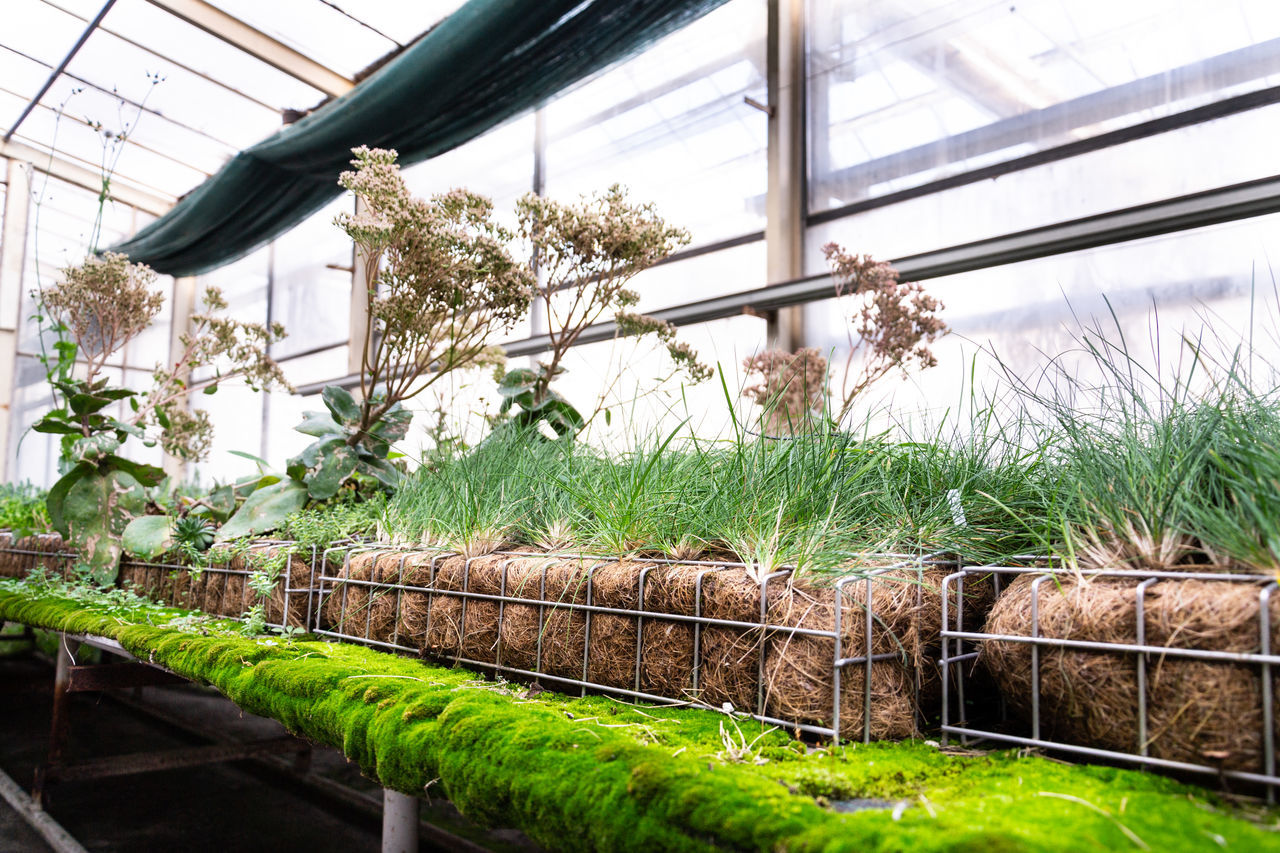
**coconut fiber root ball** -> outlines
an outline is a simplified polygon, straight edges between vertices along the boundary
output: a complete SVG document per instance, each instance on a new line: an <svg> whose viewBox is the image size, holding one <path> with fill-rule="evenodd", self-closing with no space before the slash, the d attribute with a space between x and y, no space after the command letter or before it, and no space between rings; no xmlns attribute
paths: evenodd
<svg viewBox="0 0 1280 853"><path fill-rule="evenodd" d="M1150 654L1147 658L1147 749L1152 757L1257 772L1264 767L1262 685L1260 666ZM1130 753L1140 752L1138 654L1124 651L1106 652L1040 647L1040 714L1046 738ZM1258 653L1261 647L1259 585L1225 581L1163 580L1147 588L1144 603L1145 644L1165 647ZM1040 636L1109 643L1136 644L1138 579L1060 579L1039 584L1038 607ZM1029 721L1033 686L1030 643L991 640L984 642L980 659L1016 711ZM1012 582L997 601L985 628L986 632L1030 637L1033 576L1023 576ZM1270 601L1271 648L1280 650L1280 595ZM1272 667L1272 696L1280 695L1280 668ZM1274 721L1276 742L1280 744L1280 722Z"/></svg>

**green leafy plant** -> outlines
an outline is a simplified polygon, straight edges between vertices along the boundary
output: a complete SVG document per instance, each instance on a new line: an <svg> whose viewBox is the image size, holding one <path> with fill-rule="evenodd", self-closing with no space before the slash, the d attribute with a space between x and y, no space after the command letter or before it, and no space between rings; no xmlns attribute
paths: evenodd
<svg viewBox="0 0 1280 853"><path fill-rule="evenodd" d="M392 458L391 447L407 433L412 414L398 402L381 410L381 418L368 424L362 417L363 408L347 390L329 385L321 394L327 412L306 412L304 420L295 430L316 437L316 441L287 463L287 473L295 480L306 485L308 494L312 500L324 500L334 496L353 475L387 490L394 489L403 474Z"/></svg>
<svg viewBox="0 0 1280 853"><path fill-rule="evenodd" d="M33 430L62 436L64 476L50 489L47 500L51 526L77 547L91 577L98 583L113 582L123 548L122 535L131 521L143 515L149 499L145 489L162 483L165 472L154 466L135 462L118 453L131 436L176 455L195 458L207 451L211 426L203 414L188 412L189 394L216 391L218 383L235 375L255 389L287 384L266 348L284 332L213 315L226 306L217 289L206 289L205 306L210 312L193 317L192 330L183 335L184 351L172 368L156 368L154 389L140 400L135 390L110 386L102 372L111 356L143 332L161 309L163 297L153 289L156 274L144 265L131 264L124 255L105 253L63 270L62 280L40 293L42 308L71 338L56 345L57 359L51 363L50 381L58 405L34 424ZM200 381L189 380L195 368L206 368L208 375ZM128 402L129 415L108 410L122 401ZM72 371L78 358L84 361L84 376L76 377Z"/></svg>
<svg viewBox="0 0 1280 853"><path fill-rule="evenodd" d="M545 422L559 437L573 437L585 427L586 421L578 409L549 385L548 367L540 365L537 369L523 368L512 369L500 375L498 390L502 398L499 414L511 417L508 422L524 430L531 430L540 422Z"/></svg>
<svg viewBox="0 0 1280 853"><path fill-rule="evenodd" d="M46 502L46 492L29 483L0 483L0 529L8 529L15 538L48 531L50 527Z"/></svg>

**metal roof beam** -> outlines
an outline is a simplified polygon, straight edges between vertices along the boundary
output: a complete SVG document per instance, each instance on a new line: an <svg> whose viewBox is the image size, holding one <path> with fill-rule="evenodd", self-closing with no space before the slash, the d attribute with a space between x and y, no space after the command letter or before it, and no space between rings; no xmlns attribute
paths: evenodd
<svg viewBox="0 0 1280 853"><path fill-rule="evenodd" d="M268 103L229 84L215 77L200 71L170 55L158 52L120 32L99 24L96 30L119 40L148 54L234 94L252 101L268 110L278 111L285 105ZM64 7L59 0L40 0L46 5L78 20L88 22L86 18L72 9Z"/></svg>
<svg viewBox="0 0 1280 853"><path fill-rule="evenodd" d="M53 70L37 93L33 96L15 122L7 129L2 141L8 144L18 127L22 124L42 98L54 84L58 77L67 67L113 6L117 0L107 0L94 18L88 25L57 67Z"/></svg>
<svg viewBox="0 0 1280 853"><path fill-rule="evenodd" d="M147 0L153 5L261 60L283 72L331 96L338 97L354 88L355 82L212 5L204 0Z"/></svg>
<svg viewBox="0 0 1280 853"><path fill-rule="evenodd" d="M15 142L0 142L0 157L31 163L36 170L95 193L101 192L103 179L100 173L39 149ZM111 199L158 216L168 211L174 203L173 199L165 198L119 182L112 182L110 189Z"/></svg>

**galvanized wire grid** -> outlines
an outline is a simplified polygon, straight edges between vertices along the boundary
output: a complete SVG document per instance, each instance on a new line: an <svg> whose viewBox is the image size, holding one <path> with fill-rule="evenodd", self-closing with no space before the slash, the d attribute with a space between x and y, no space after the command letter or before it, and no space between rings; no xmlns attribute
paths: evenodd
<svg viewBox="0 0 1280 853"><path fill-rule="evenodd" d="M1272 645L1270 604L1280 584L1257 575L1212 573L1109 570L1087 572L1089 579L1137 579L1140 592L1161 581L1198 580L1249 584L1258 588L1258 653L1147 645L1142 594L1134 595L1136 643L1118 643L1043 636L1040 632L1038 597L1042 585L1058 577L1076 577L1074 572L1053 566L962 566L934 555L922 557L897 554L867 556L897 561L838 579L833 586L841 603L845 598L856 583L863 583L867 602L873 587L886 572L940 566L955 568L943 581L940 665L943 744L955 735L965 744L988 742L1005 743L1178 772L1232 779L1263 786L1271 803L1280 789L1275 738L1276 714L1272 675L1280 665L1280 653ZM582 678L543 673L540 629L534 670L502 664L500 644L493 662L454 655L449 661L524 680L547 681L568 687L666 704L697 705L702 662L702 632L709 626L759 632L761 649L766 637L778 634L824 638L833 641L832 678L833 701L830 727L779 719L765 714L765 654L759 654L756 706L750 716L765 723L837 740L841 724L842 674L855 665L865 668L862 695L863 741L870 741L872 665L878 661L903 660L903 652L844 655L843 607L835 607L831 630L772 624L767 619L768 585L784 581L793 573L788 568L768 574L761 586L759 621L747 622L703 616L703 581L710 573L748 568L742 563L645 559L639 578L637 609L615 608L594 603L592 581L595 571L622 560L577 554L497 553L508 560L533 556L577 560L587 563L586 602L547 600L545 566L538 599L508 595L504 570L498 595L469 590L468 579L472 558L465 561L462 590L434 587L438 562L459 555L441 550L430 557L428 586L403 584L406 559L424 550L350 542L322 551L313 546L299 555L309 567L305 577L295 577L293 559L287 560L280 575L283 603L280 620L266 623L279 629L289 624L291 614L302 613L302 623L319 636L417 656L423 652L400 635L400 607L405 593L446 596L461 599L460 626L464 625L467 601L497 602L499 624L506 605L537 606L542 627L550 610L581 611L584 621ZM1257 773L1150 756L1148 741L1147 674L1153 657L1256 666L1261 687L1263 756ZM1136 671L1138 729L1131 752L1049 739L1043 732L1039 675L1042 650L1063 648L1132 657ZM998 713L989 719L965 720L966 689L982 642L990 640L1030 644L1033 687L1030 719L1021 730L1006 712L1003 696ZM644 622L651 619L693 625L693 669L690 696L674 697L641 691ZM964 585L991 577L997 597L1010 578L1033 575L1030 633L1021 635L986 633L965 610ZM631 689L596 683L587 679L593 613L636 619L635 675ZM371 595L396 595L390 642L371 637L372 607L367 605L364 636L336 630L325 624L323 602L330 595L341 595L339 623L348 625L346 595L352 587L365 587ZM644 609L644 586L647 575L657 565L702 566L696 577L695 614L665 613ZM331 572L336 566L349 573L352 556L369 552L400 555L394 581L353 579ZM0 551L21 557L16 574L60 564L64 575L76 557L74 552L5 546ZM256 601L247 581L255 568L234 568L229 559L202 569L208 574L243 577L242 613ZM134 561L131 565L171 572L188 572L189 593L196 589L188 565ZM861 624L864 648L870 651L877 615L867 606ZM287 542L265 541L249 545L248 552L293 545ZM922 603L923 580L916 589L917 604ZM920 672L914 681L918 699Z"/></svg>
<svg viewBox="0 0 1280 853"><path fill-rule="evenodd" d="M425 550L367 544L328 549L320 555L315 630L319 636L415 655L422 653L417 646L406 645L395 617L390 641L372 638L373 595L396 595L394 614L399 614L405 592L461 599L459 625L464 627L467 601L497 602L499 626L506 606L539 607L539 626L545 626L549 608L583 613L584 625L582 675L579 679L542 671L542 630L538 636L534 670L503 664L500 643L491 662L453 654L448 661L526 680L547 681L578 689L582 695L596 692L667 704L704 705L698 699L702 659L702 631L708 627L760 631L756 705L750 716L765 723L837 740L841 725L841 675L848 667L863 666L863 741L870 742L872 667L875 662L904 659L902 652L845 656L841 621L843 607L834 607L834 624L830 630L772 624L767 620L768 586L791 576L792 569L775 571L764 578L760 590L759 621L747 622L702 616L704 579L709 573L746 568L744 563L647 559L636 561L655 565L702 566L695 580L695 611L693 615L658 612L644 608L644 585L652 566L639 571L637 609L625 609L600 605L594 601L593 579L599 568L624 562L618 559L570 553L538 554L503 552L489 555L508 559L548 558L580 560L587 565L585 603L546 599L546 565L542 569L538 599L508 595L506 566L504 562L498 594L474 592L469 587L470 566L479 556L465 560L462 590L435 587L437 563L456 554L442 551L430 558L428 586L403 584L406 559ZM780 719L765 714L764 639L775 634L824 638L833 640L832 680L833 700L831 727ZM648 620L693 624L693 669L690 695L674 697L641 690L644 624ZM630 689L607 685L588 680L591 651L591 619L597 613L636 619L635 675ZM957 566L937 556L877 555L897 562L838 579L833 586L841 603L854 584L865 583L866 601L870 602L872 587L886 572L912 568L922 573L927 565ZM347 592L355 586L369 591L364 636L326 628L320 615L327 596L341 595L339 624L347 625ZM351 557L365 552L401 553L394 581L349 579ZM872 649L872 633L877 617L870 607L864 607L864 649ZM328 566L342 565L342 574L329 574ZM917 604L921 603L923 584L916 587ZM424 634L430 630L431 608L428 612ZM919 677L914 684L918 697Z"/></svg>
<svg viewBox="0 0 1280 853"><path fill-rule="evenodd" d="M208 589L209 580L206 576L223 577L223 590L232 577L243 578L238 607L227 608L224 598L219 615L238 618L260 601L250 586L249 578L260 570L250 564L250 559L257 553L279 548L297 548L296 543L278 540L256 540L245 547L225 552L213 552L220 559L202 567L171 563L130 559L122 565L172 573L186 573L188 602L196 596L198 584ZM315 546L307 546L298 551L292 551L279 575L277 583L283 597L278 620L266 619L265 625L281 630L291 624L309 629L313 626L315 615L315 581L319 549ZM307 570L298 578L294 572L294 555L306 563ZM241 560L241 568L232 566L235 559ZM298 616L291 622L290 615Z"/></svg>
<svg viewBox="0 0 1280 853"><path fill-rule="evenodd" d="M950 736L958 736L963 744L995 741L1178 772L1232 779L1263 786L1269 803L1275 803L1280 781L1277 771L1275 732L1276 712L1272 668L1280 666L1280 654L1273 648L1270 604L1280 585L1259 575L1131 570L1102 570L1083 573L1088 579L1138 579L1135 597L1136 643L1120 643L1042 636L1039 615L1040 590L1045 583L1064 577L1078 577L1075 571L1057 567L982 566L961 568L943 581L942 655L939 661L942 679L942 737L944 746ZM1152 657L1256 666L1261 687L1263 752L1257 773L1155 757L1149 754L1147 676ZM1135 668L1138 729L1132 751L1121 751L1049 739L1043 732L1040 668L1043 649L1069 649L1131 657ZM1214 580L1258 587L1258 653L1150 645L1145 641L1144 592L1160 581ZM983 642L998 641L1029 644L1031 649L1030 721L1011 720L1002 696L999 713L989 721L965 719L965 687ZM1031 589L1030 633L1022 635L986 633L982 625L965 624L964 583L992 577L997 597L1002 586L1023 575L1035 576Z"/></svg>
<svg viewBox="0 0 1280 853"><path fill-rule="evenodd" d="M18 565L10 570L10 576L22 577L36 568L54 568L65 577L69 572L78 556L74 551L62 550L42 550L20 547L14 542L0 548L0 552L20 557ZM61 536L55 533L43 533L21 538L31 538L48 541L51 545L55 539L60 547L62 542Z"/></svg>

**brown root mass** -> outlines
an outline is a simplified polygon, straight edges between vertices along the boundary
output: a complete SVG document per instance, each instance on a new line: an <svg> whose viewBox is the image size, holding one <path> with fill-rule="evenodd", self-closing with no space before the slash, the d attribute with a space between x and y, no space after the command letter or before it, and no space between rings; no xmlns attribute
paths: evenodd
<svg viewBox="0 0 1280 853"><path fill-rule="evenodd" d="M1259 665L1197 660L1150 653L1147 659L1147 748L1153 757L1256 772L1263 768L1263 686ZM1139 753L1138 654L1130 652L1102 652L1040 647L1040 707L1043 735L1055 740L1130 753ZM1261 649L1259 586L1223 581L1171 580L1156 583L1145 592L1145 644L1175 648L1257 653ZM1137 644L1137 579L1078 581L1066 578L1040 584L1038 604L1040 636L1109 643ZM1032 692L1030 644L991 640L984 642L980 659L1014 708L1029 720ZM996 602L986 626L987 633L1031 636L1032 576L1016 579ZM1280 650L1280 599L1277 595L1270 604L1271 648ZM1273 666L1272 693L1280 696L1280 672ZM1280 720L1276 721L1276 742L1280 744Z"/></svg>
<svg viewBox="0 0 1280 853"><path fill-rule="evenodd" d="M281 545L265 549L255 549L256 558L237 555L202 569L175 569L167 566L151 565L128 559L122 560L117 584L130 587L145 598L182 608L200 610L207 613L238 618L259 601L247 583L247 574L256 568L256 559L273 555ZM287 573L282 571L273 592L263 600L265 616L267 623L306 627L311 566L301 556L292 555Z"/></svg>
<svg viewBox="0 0 1280 853"><path fill-rule="evenodd" d="M491 556L473 558L451 555L437 559L431 588L437 591L431 598L428 611L429 618L420 639L423 652L439 658L462 658L492 663L496 658L499 634L498 613L499 605L493 601L467 597L456 593L500 594L503 558Z"/></svg>
<svg viewBox="0 0 1280 853"><path fill-rule="evenodd" d="M428 656L446 660L461 658L513 669L707 703L827 728L834 724L834 639L763 628L761 612L769 625L834 630L835 589L776 578L765 587L744 569L555 557L531 550L520 553L479 557L400 555L402 582L430 591L402 591L398 607L381 609L355 586L347 587L345 610L341 604L342 586L328 597L326 612L331 622L354 621L350 634L378 639L393 629ZM874 737L905 737L916 732L918 718L936 713L938 632L941 625L940 588L949 568L897 570L847 587L841 611L842 658L864 656L867 606L874 612L871 653L893 655L871 667L870 735ZM852 664L841 669L841 735L863 735L866 665ZM396 580L380 556L352 557L348 571L353 579ZM971 581L965 592L969 615L986 609L992 587ZM668 617L698 615L698 576L702 577L700 615L745 625L702 625ZM587 604L619 610L643 610L643 616L581 610ZM503 602L465 597L462 592L506 597Z"/></svg>
<svg viewBox="0 0 1280 853"><path fill-rule="evenodd" d="M75 561L65 555L68 549L64 547L61 537L56 534L38 534L15 539L10 532L2 532L0 536L0 549L15 549L11 551L0 551L0 577L24 577L31 571L38 568L63 578L69 578ZM30 553L15 553L15 551L34 552Z"/></svg>

